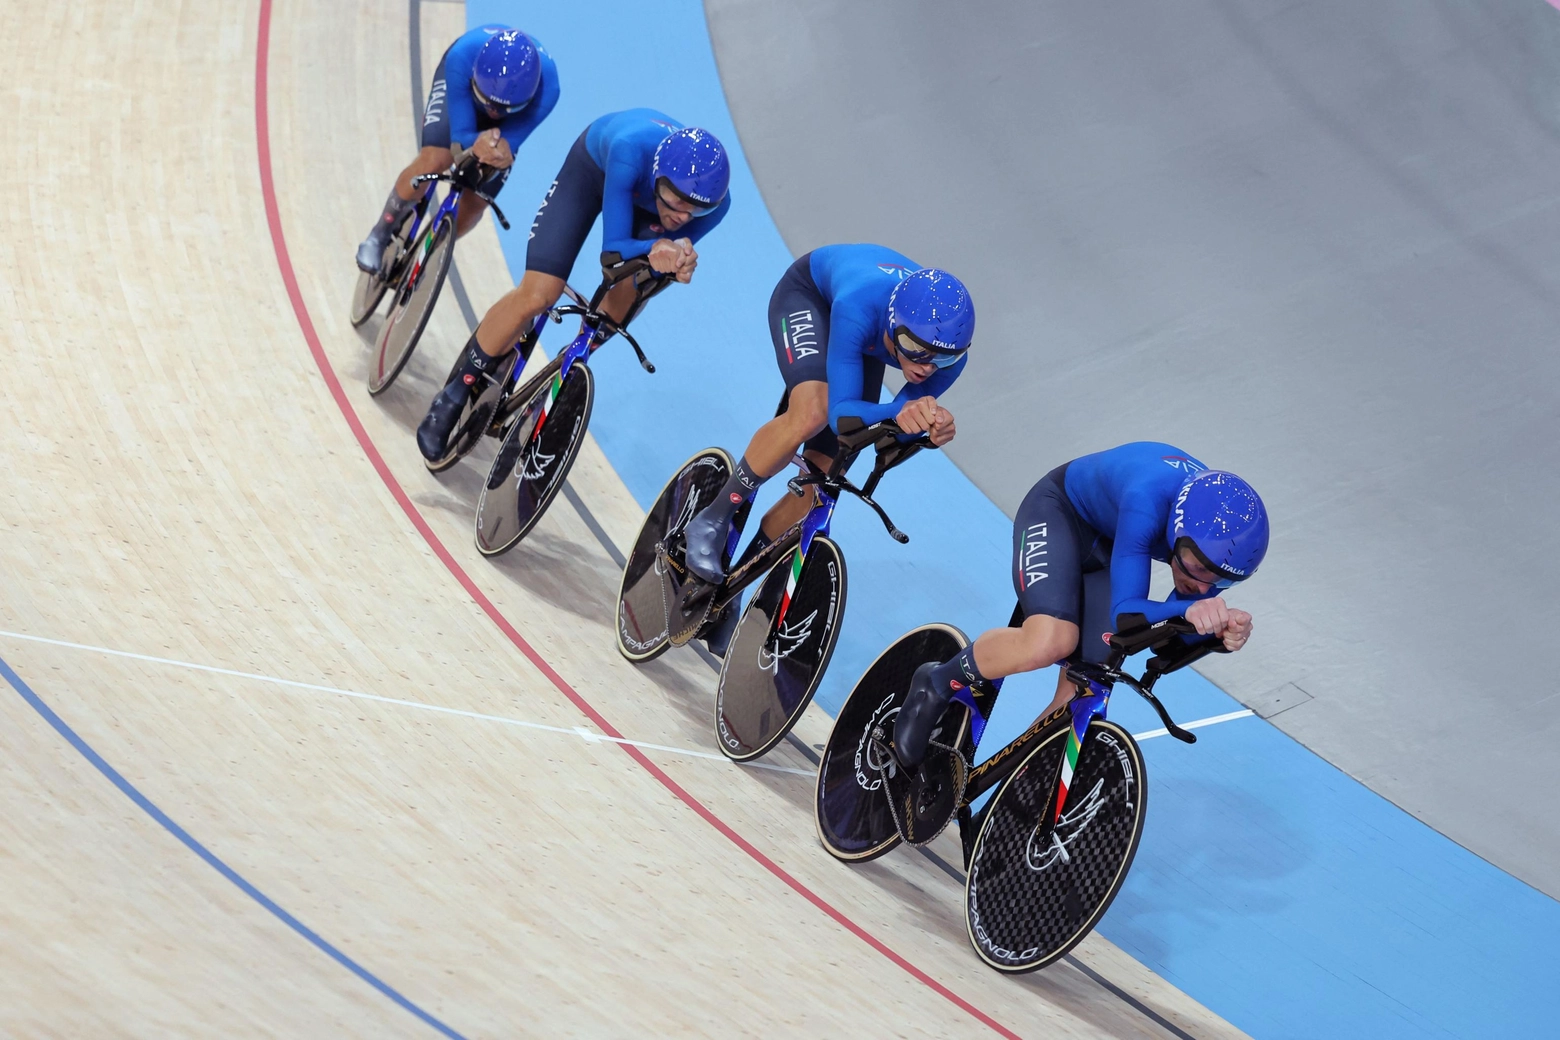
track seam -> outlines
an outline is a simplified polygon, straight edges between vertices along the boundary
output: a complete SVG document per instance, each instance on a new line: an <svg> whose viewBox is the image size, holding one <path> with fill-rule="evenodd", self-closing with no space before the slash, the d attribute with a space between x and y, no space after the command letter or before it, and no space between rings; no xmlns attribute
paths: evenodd
<svg viewBox="0 0 1560 1040"><path fill-rule="evenodd" d="M303 298L289 254L282 225L271 162L267 93L270 26L273 0L260 0L260 22L257 43L255 108L259 173L265 212L280 275L302 333L324 381L350 429L380 479L432 552L509 641L580 711L610 737L622 739L622 734L533 648L458 563L427 522L391 470L358 417L327 356ZM625 753L708 824L816 908L921 983L1002 1036L1020 1040L1017 1035L906 959L792 876L664 772L638 748L618 742Z"/></svg>

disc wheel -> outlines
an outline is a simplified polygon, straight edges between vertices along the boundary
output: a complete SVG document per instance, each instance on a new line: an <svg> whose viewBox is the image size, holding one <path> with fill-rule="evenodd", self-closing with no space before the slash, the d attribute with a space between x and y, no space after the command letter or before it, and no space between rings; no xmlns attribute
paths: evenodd
<svg viewBox="0 0 1560 1040"><path fill-rule="evenodd" d="M709 448L689 458L669 480L648 511L644 523L626 561L617 608L617 639L619 652L630 661L642 664L662 654L670 645L669 603L684 583L668 575L666 565L657 548L665 546L680 568L683 550L681 536L691 518L714 500L735 467L731 456L722 448Z"/></svg>
<svg viewBox="0 0 1560 1040"><path fill-rule="evenodd" d="M496 377L477 398L467 401L450 439L446 454L437 460L424 460L429 472L438 473L450 468L472 451L494 424L498 407L505 388L508 384L519 355L512 351L499 365ZM453 380L463 361L463 355L457 355L456 361L444 385Z"/></svg>
<svg viewBox="0 0 1560 1040"><path fill-rule="evenodd" d="M859 862L874 859L890 850L901 841L885 788L885 771L893 765L887 745L915 669L927 661L945 661L970 642L961 630L945 624L929 624L906 633L884 650L857 682L842 707L822 753L815 795L815 816L819 837L827 852L841 860ZM962 746L963 733L946 742L951 746Z"/></svg>
<svg viewBox="0 0 1560 1040"><path fill-rule="evenodd" d="M1085 736L1060 820L1054 823L1057 792L1069 728L1064 726L1036 747L992 799L973 849L966 884L966 920L969 939L986 964L1004 973L1024 973L1042 968L1062 957L1093 929L1114 898L1126 876L1141 837L1147 797L1143 761L1136 743L1124 729L1106 720L1094 720Z"/></svg>
<svg viewBox="0 0 1560 1040"><path fill-rule="evenodd" d="M391 385L402 370L417 346L447 276L452 259L455 236L454 221L446 216L414 245L411 259L397 284L390 310L377 341L374 356L371 360L368 385L371 394L380 394Z"/></svg>
<svg viewBox="0 0 1560 1040"><path fill-rule="evenodd" d="M810 703L835 649L846 600L847 584L844 558L838 546L825 536L815 537L797 573L796 583L783 617L779 616L789 579L796 567L798 550L793 550L770 570L744 611L722 665L715 704L716 741L724 755L738 762L759 758L783 739Z"/></svg>
<svg viewBox="0 0 1560 1040"><path fill-rule="evenodd" d="M476 546L484 555L493 556L507 552L530 532L559 492L576 458L587 431L594 397L593 374L587 364L575 363L562 378L556 374L542 383L512 421L479 495L476 514Z"/></svg>

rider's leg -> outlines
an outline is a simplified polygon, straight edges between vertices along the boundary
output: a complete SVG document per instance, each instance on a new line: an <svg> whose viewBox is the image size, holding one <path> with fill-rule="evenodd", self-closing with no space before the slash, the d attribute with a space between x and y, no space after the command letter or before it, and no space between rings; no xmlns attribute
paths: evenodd
<svg viewBox="0 0 1560 1040"><path fill-rule="evenodd" d="M734 515L768 479L781 471L803 443L827 425L828 391L826 382L809 381L792 388L787 409L758 430L728 481L714 501L688 523L686 560L690 569L707 581L718 582L724 578L721 557ZM781 518L808 509L808 497L787 496L777 507ZM762 528L771 539L784 530L788 523L773 530L768 516Z"/></svg>
<svg viewBox="0 0 1560 1040"><path fill-rule="evenodd" d="M794 262L777 284L769 302L768 319L776 360L788 392L784 411L758 429L726 487L713 503L689 522L686 562L692 571L709 582L724 580L721 558L733 516L743 503L750 500L760 484L780 471L803 442L826 429L828 421L827 359L829 304L812 278L809 253Z"/></svg>
<svg viewBox="0 0 1560 1040"><path fill-rule="evenodd" d="M463 349L461 362L449 382L433 400L417 431L419 450L430 460L441 459L447 450L448 438L468 401L484 389L486 378L519 340L522 354L528 355L535 341L525 336L536 318L562 294L563 279L541 272L526 271L520 284L491 307Z"/></svg>
<svg viewBox="0 0 1560 1040"><path fill-rule="evenodd" d="M419 448L428 459L442 458L450 435L471 393L481 391L481 377L519 341L522 353L528 355L533 342L526 336L537 317L561 296L565 280L600 210L605 176L586 152L583 133L573 146L533 221L524 276L520 284L491 306L465 348L464 362L453 379L434 399L417 433Z"/></svg>
<svg viewBox="0 0 1560 1040"><path fill-rule="evenodd" d="M905 704L896 720L894 742L899 760L910 769L920 765L932 732L957 690L971 684L1045 667L1064 659L1079 647L1080 621L1084 616L1085 564L1101 539L1078 516L1065 494L1065 466L1045 476L1029 491L1015 515L1012 572L1024 625L990 630L946 662L922 664L913 675ZM1086 577L1104 576L1104 613L1108 614L1108 569L1100 569Z"/></svg>
<svg viewBox="0 0 1560 1040"><path fill-rule="evenodd" d="M423 147L413 161L398 176L381 213L373 228L359 247L356 260L360 269L371 272L377 271L391 236L399 227L413 207L420 191L412 187L411 180L417 176L440 171L448 167L451 161L451 151L446 147Z"/></svg>
<svg viewBox="0 0 1560 1040"><path fill-rule="evenodd" d="M462 237L475 227L487 210L487 203L472 193L468 192L463 194L457 207L456 222L456 231L457 237Z"/></svg>

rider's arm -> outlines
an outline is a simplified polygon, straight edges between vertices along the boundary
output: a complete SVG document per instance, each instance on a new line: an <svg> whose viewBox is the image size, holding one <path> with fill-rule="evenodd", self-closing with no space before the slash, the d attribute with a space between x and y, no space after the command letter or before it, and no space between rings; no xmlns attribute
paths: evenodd
<svg viewBox="0 0 1560 1040"><path fill-rule="evenodd" d="M654 240L634 238L634 211L633 192L640 172L636 164L609 158L606 166L602 205L603 252L617 252L625 259L643 256L650 250Z"/></svg>
<svg viewBox="0 0 1560 1040"><path fill-rule="evenodd" d="M872 331L863 328L862 323L845 314L846 308L837 306L831 313L827 370L829 394L829 424L837 430L840 418L857 417L868 425L896 417L900 406L894 403L869 402L862 399L867 359L863 355L863 346L871 341Z"/></svg>
<svg viewBox="0 0 1560 1040"><path fill-rule="evenodd" d="M1188 598L1175 591L1165 602L1149 600L1152 556L1151 551L1156 537L1162 535L1163 521L1149 503L1136 504L1129 500L1121 504L1111 559L1111 618L1126 613L1141 613L1152 623L1184 615L1191 604L1201 597Z"/></svg>
<svg viewBox="0 0 1560 1040"><path fill-rule="evenodd" d="M526 108L505 120L500 126L501 135L509 145L512 154L517 154L521 145L547 117L557 104L560 94L560 84L555 64L548 53L537 43L541 61L541 79L536 96Z"/></svg>

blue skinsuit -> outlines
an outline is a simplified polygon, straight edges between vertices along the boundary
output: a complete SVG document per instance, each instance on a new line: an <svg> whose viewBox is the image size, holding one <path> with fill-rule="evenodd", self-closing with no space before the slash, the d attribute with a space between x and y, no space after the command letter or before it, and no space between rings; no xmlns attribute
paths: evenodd
<svg viewBox="0 0 1560 1040"><path fill-rule="evenodd" d="M1180 449L1159 442L1135 442L1073 460L1066 468L1065 483L1066 495L1082 520L1112 541L1110 568L1112 619L1123 613L1142 613L1152 622L1183 616L1192 602L1218 594L1213 588L1206 595L1189 597L1174 590L1164 603L1149 600L1151 561L1169 562L1171 549L1167 540L1167 526L1173 502L1187 478L1207 467Z"/></svg>
<svg viewBox="0 0 1560 1040"><path fill-rule="evenodd" d="M483 129L496 125L513 153L518 154L521 145L551 112L558 102L560 89L556 66L539 41L531 37L538 50L541 63L541 78L536 96L525 108L494 125L480 109L471 91L471 78L479 51L492 35L510 27L499 25L485 25L462 34L448 49L442 61L446 84L446 99L451 141L469 149Z"/></svg>
<svg viewBox="0 0 1560 1040"><path fill-rule="evenodd" d="M616 252L626 259L646 254L656 238L688 238L695 243L721 222L731 206L730 192L714 212L691 220L675 232L659 228L652 165L656 148L671 132L683 128L683 124L656 110L644 108L608 114L593 121L586 131L586 150L606 177L601 207L603 227L602 252ZM649 215L651 238L635 238L635 209Z"/></svg>
<svg viewBox="0 0 1560 1040"><path fill-rule="evenodd" d="M922 266L895 251L873 244L845 244L820 247L811 253L810 270L814 281L830 307L827 365L830 425L837 431L840 418L854 415L869 424L894 418L906 402L925 396L939 396L955 381L967 363L967 355L948 368L939 369L922 384L907 383L890 403L862 400L867 360L898 368L902 367L883 345L889 298L901 279Z"/></svg>

